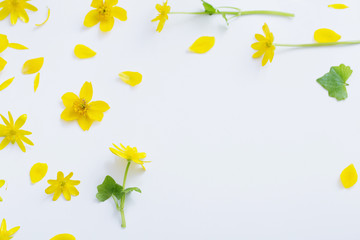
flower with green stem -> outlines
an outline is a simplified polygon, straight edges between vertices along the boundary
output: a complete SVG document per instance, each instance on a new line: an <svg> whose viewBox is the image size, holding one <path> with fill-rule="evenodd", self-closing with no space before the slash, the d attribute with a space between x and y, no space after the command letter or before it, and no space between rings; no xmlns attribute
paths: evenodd
<svg viewBox="0 0 360 240"><path fill-rule="evenodd" d="M330 46L345 45L349 45L360 44L360 40L350 41L322 42L302 44L286 44L274 43L274 37L272 33L271 33L267 24L266 23L263 25L263 29L264 35L259 34L255 34L255 37L257 41L251 45L252 48L257 51L257 52L253 54L252 58L259 58L263 56L262 62L262 66L265 66L267 62L272 62L274 55L276 47L319 47Z"/></svg>
<svg viewBox="0 0 360 240"><path fill-rule="evenodd" d="M126 195L131 192L134 191L141 193L140 189L136 187L125 188L128 173L131 163L133 162L142 166L145 171L144 163L148 163L150 161L145 161L141 160L146 157L146 153L142 152L138 152L137 148L128 146L126 147L120 143L120 147L114 144L112 145L116 148L110 148L110 151L116 155L128 161L125 170L123 181L123 185L118 184L111 176L106 176L102 184L97 186L98 192L96 196L99 201L103 202L107 200L112 197L115 203L117 209L121 214L122 222L121 226L126 229L126 224L124 208Z"/></svg>
<svg viewBox="0 0 360 240"><path fill-rule="evenodd" d="M158 27L157 27L156 31L161 32L165 24L166 20L168 20L168 14L182 14L205 15L221 15L225 20L228 26L229 24L229 20L242 16L251 15L269 15L285 17L294 17L295 15L291 13L277 11L261 10L242 11L241 9L235 7L227 6L223 6L215 8L215 7L208 3L203 0L201 0L205 11L191 12L170 12L170 6L168 5L168 1L164 2L163 5L159 4L156 5L156 9L159 13L159 15L151 21L159 21Z"/></svg>

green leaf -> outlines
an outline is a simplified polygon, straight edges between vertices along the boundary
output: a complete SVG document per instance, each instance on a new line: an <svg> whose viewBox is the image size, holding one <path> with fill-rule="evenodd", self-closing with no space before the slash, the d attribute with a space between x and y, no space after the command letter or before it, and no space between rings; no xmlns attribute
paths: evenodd
<svg viewBox="0 0 360 240"><path fill-rule="evenodd" d="M118 185L115 181L111 176L106 176L102 184L97 186L98 193L96 195L97 199L102 202L105 201L110 198L113 194L116 196L115 193L117 194L119 191L119 187L121 188L120 192L122 192L123 189L122 186Z"/></svg>
<svg viewBox="0 0 360 240"><path fill-rule="evenodd" d="M330 71L327 73L322 77L316 80L321 86L327 90L330 97L334 97L335 98L339 101L341 100L345 100L348 96L346 88L348 85L346 82L353 72L349 66L344 66L346 65L342 64L339 66L335 66L331 67Z"/></svg>
<svg viewBox="0 0 360 240"><path fill-rule="evenodd" d="M123 187L121 186L122 185L116 184L114 189L113 194L116 198L120 200L123 195L124 195Z"/></svg>
<svg viewBox="0 0 360 240"><path fill-rule="evenodd" d="M206 2L203 0L202 1L206 14L207 13L210 15L212 15L216 13L217 11L217 9L210 4Z"/></svg>
<svg viewBox="0 0 360 240"><path fill-rule="evenodd" d="M141 190L139 188L135 187L132 187L125 189L123 192L126 194L130 192L135 191L141 193Z"/></svg>

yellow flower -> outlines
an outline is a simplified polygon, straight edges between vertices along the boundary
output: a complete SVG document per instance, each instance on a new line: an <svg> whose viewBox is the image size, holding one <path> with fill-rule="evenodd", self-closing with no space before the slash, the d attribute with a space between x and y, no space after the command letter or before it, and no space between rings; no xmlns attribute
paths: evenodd
<svg viewBox="0 0 360 240"><path fill-rule="evenodd" d="M19 17L23 22L27 23L29 21L29 17L26 11L25 10L27 9L33 11L37 11L37 8L29 3L27 2L30 0L5 0L1 2L0 3L0 8L2 8L0 11L0 20L4 20L10 13L10 16L11 24L16 25L17 21Z"/></svg>
<svg viewBox="0 0 360 240"><path fill-rule="evenodd" d="M10 112L8 112L9 117L9 121L2 115L0 113L0 116L5 124L6 125L0 124L0 137L5 137L0 144L0 150L4 149L10 142L14 145L15 141L23 152L26 152L26 150L23 142L30 145L34 145L32 141L28 139L25 135L31 135L32 133L28 131L23 130L19 129L25 124L27 117L26 113L22 115L16 120L15 124L13 118Z"/></svg>
<svg viewBox="0 0 360 240"><path fill-rule="evenodd" d="M119 147L114 144L112 145L116 148L110 148L110 151L114 154L128 161L132 161L138 164L142 165L145 171L144 163L147 163L151 161L142 161L141 159L147 158L146 157L146 153L142 152L138 152L137 148L128 146L126 147L120 143L120 147Z"/></svg>
<svg viewBox="0 0 360 240"><path fill-rule="evenodd" d="M7 230L6 221L7 220L3 219L1 224L0 231L0 240L9 240L13 237L12 235L16 233L20 228L19 226L13 228L8 231Z"/></svg>
<svg viewBox="0 0 360 240"><path fill-rule="evenodd" d="M114 17L115 17L122 21L126 21L127 19L127 14L126 10L120 7L114 5L118 4L118 0L93 0L91 4L91 7L96 8L96 10L91 10L86 16L84 21L84 25L87 27L92 27L98 23L100 22L100 30L104 32L108 32L108 31L112 30L114 23Z"/></svg>
<svg viewBox="0 0 360 240"><path fill-rule="evenodd" d="M75 94L70 92L66 93L62 96L62 101L66 108L61 114L61 118L66 121L70 121L77 120L80 127L85 131L89 129L94 121L102 121L103 113L110 109L109 105L103 101L95 101L91 102L93 94L93 90L91 82L85 82L81 89L79 97Z"/></svg>
<svg viewBox="0 0 360 240"><path fill-rule="evenodd" d="M253 58L258 58L262 56L263 56L262 62L262 66L265 66L268 61L272 62L274 56L275 46L273 45L274 37L272 33L271 33L267 24L265 23L263 26L263 31L265 35L266 36L264 36L260 34L255 34L255 38L259 41L251 45L252 48L257 51L254 55L253 53Z"/></svg>
<svg viewBox="0 0 360 240"><path fill-rule="evenodd" d="M164 5L158 4L156 5L156 9L159 13L159 15L155 18L152 21L152 22L157 21L159 21L159 23L157 27L156 31L161 32L165 24L166 20L168 20L168 12L169 14L171 7L167 5L168 1L167 1L162 4Z"/></svg>
<svg viewBox="0 0 360 240"><path fill-rule="evenodd" d="M54 193L53 200L54 201L55 201L59 198L61 194L63 194L66 200L69 201L71 200L71 195L73 196L77 196L79 195L79 191L75 188L75 186L80 184L80 180L70 180L73 175L72 171L69 175L68 174L65 178L63 172L59 171L57 174L57 179L55 180L48 180L48 183L51 185L45 190L46 194L50 194Z"/></svg>

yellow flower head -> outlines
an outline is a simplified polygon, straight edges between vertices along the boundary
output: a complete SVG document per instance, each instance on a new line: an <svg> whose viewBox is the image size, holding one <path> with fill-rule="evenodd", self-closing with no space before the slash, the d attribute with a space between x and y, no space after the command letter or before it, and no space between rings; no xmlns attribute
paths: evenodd
<svg viewBox="0 0 360 240"><path fill-rule="evenodd" d="M254 55L253 53L253 58L258 58L262 56L263 56L262 62L262 66L265 66L268 61L272 62L274 55L275 50L275 46L273 45L274 37L272 33L271 33L267 24L265 23L263 26L263 31L265 35L266 36L264 36L260 34L255 34L255 38L259 41L257 42L252 44L251 46L254 50L258 50L257 51Z"/></svg>
<svg viewBox="0 0 360 240"><path fill-rule="evenodd" d="M46 194L50 194L54 193L53 200L54 201L55 201L59 198L61 194L63 194L66 200L69 201L71 200L71 196L77 196L79 195L79 191L75 188L75 186L80 184L80 180L70 180L73 175L72 171L69 175L68 174L65 178L63 172L59 171L57 174L57 179L55 180L48 180L48 183L51 185L45 190Z"/></svg>
<svg viewBox="0 0 360 240"><path fill-rule="evenodd" d="M75 94L70 92L66 93L62 96L62 101L66 108L61 114L61 118L66 121L70 121L77 120L80 127L85 131L89 129L94 121L101 121L104 115L103 113L110 109L109 105L103 101L95 101L91 102L93 94L93 90L91 82L85 82L80 91L79 97Z"/></svg>
<svg viewBox="0 0 360 240"><path fill-rule="evenodd" d="M0 231L0 240L10 240L13 236L11 235L13 235L21 228L18 226L13 228L8 231L7 230L6 221L7 220L3 219L1 224Z"/></svg>
<svg viewBox="0 0 360 240"><path fill-rule="evenodd" d="M126 10L120 7L115 6L118 2L118 0L93 0L91 6L91 7L96 8L95 10L91 10L86 16L84 21L84 25L87 27L92 27L98 23L100 22L100 30L104 32L108 32L108 31L112 30L114 23L114 17L117 18L122 21L126 21L127 19L127 14Z"/></svg>
<svg viewBox="0 0 360 240"><path fill-rule="evenodd" d="M26 11L25 10L27 9L33 11L37 11L38 9L34 6L27 2L30 0L5 0L1 2L0 3L0 8L2 8L0 11L0 20L4 20L10 13L10 18L11 24L16 25L17 21L19 17L23 22L27 23L29 21L29 17Z"/></svg>
<svg viewBox="0 0 360 240"><path fill-rule="evenodd" d="M0 114L0 116L5 124L6 125L0 124L0 137L5 137L0 144L0 150L4 149L10 142L14 145L15 141L23 152L27 152L26 151L23 141L24 142L29 145L34 145L32 141L28 139L25 135L31 135L32 133L28 131L23 130L19 129L25 124L27 117L26 113L22 115L16 120L15 124L13 118L10 112L8 112L9 120L7 120L4 116Z"/></svg>
<svg viewBox="0 0 360 240"><path fill-rule="evenodd" d="M147 163L151 161L142 161L141 159L147 158L146 157L146 153L142 152L138 152L137 148L128 146L126 147L120 143L120 147L119 147L114 144L112 145L116 148L110 148L110 151L114 154L128 161L132 161L136 163L141 165L144 169L145 171L144 163Z"/></svg>
<svg viewBox="0 0 360 240"><path fill-rule="evenodd" d="M168 12L169 14L171 7L167 5L168 3L168 1L167 1L162 4L164 5L158 4L156 5L156 9L159 13L159 15L157 17L152 20L152 22L157 21L159 21L159 23L157 27L156 31L161 32L165 24L166 20L168 20Z"/></svg>

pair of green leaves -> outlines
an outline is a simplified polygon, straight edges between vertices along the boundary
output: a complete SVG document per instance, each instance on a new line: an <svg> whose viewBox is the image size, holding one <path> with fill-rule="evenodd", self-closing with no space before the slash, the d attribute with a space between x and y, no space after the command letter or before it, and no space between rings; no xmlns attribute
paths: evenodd
<svg viewBox="0 0 360 240"><path fill-rule="evenodd" d="M216 14L218 13L222 15L222 16L225 20L227 24L228 26L229 24L226 14L221 12L221 11L214 7L210 4L206 2L203 0L202 0L203 6L205 10L205 14L206 13L210 15Z"/></svg>
<svg viewBox="0 0 360 240"><path fill-rule="evenodd" d="M108 176L110 175L106 176L102 184L98 185L97 188L98 192L96 195L97 199L102 202L106 201L108 199L113 196L120 200L122 196L133 191L135 191L141 193L140 189L136 187L132 187L125 189L121 185L117 184L115 180L110 176Z"/></svg>
<svg viewBox="0 0 360 240"><path fill-rule="evenodd" d="M339 101L344 100L348 97L346 86L348 86L347 81L353 72L349 66L345 66L344 64L339 65L341 66L337 66L331 67L330 71L320 78L316 80L323 88L327 90L330 97L334 97L335 98Z"/></svg>

